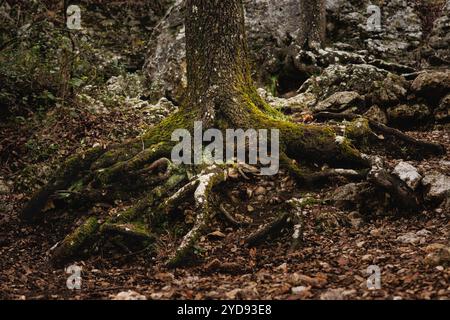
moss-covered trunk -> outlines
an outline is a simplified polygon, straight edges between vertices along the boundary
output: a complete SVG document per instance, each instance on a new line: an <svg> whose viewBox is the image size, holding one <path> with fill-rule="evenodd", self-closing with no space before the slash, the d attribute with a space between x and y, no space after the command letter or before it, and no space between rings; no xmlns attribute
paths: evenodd
<svg viewBox="0 0 450 320"><path fill-rule="evenodd" d="M238 125L239 117L242 113L236 99L242 96L243 91L248 91L253 87L248 60L248 52L244 20L244 9L242 0L186 0L186 40L187 62L188 96L185 104L191 108L197 108L206 127L218 122L216 118L228 118L233 124Z"/></svg>

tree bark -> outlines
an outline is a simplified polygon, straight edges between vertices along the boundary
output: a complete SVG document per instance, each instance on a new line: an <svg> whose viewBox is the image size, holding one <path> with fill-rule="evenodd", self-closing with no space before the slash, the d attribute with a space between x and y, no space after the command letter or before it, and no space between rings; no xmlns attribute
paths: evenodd
<svg viewBox="0 0 450 320"><path fill-rule="evenodd" d="M186 0L186 48L188 91L188 97L186 105L199 108L204 122L209 123L213 122L218 111L229 112L224 108L230 108L231 103L238 94L241 88L253 86L249 69L247 41L245 31L243 0Z"/></svg>
<svg viewBox="0 0 450 320"><path fill-rule="evenodd" d="M301 0L300 3L301 8L300 31L301 31L298 40L298 44L302 47L304 47L312 49L316 49L322 46L325 40L326 32L326 13L325 0Z"/></svg>

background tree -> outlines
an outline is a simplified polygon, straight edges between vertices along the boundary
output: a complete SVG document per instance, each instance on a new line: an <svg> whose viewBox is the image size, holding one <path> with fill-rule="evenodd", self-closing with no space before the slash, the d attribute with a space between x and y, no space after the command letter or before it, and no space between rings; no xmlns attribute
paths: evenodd
<svg viewBox="0 0 450 320"><path fill-rule="evenodd" d="M326 32L326 11L325 0L300 0L301 12L301 18L299 22L300 26L300 33L298 39L298 43L301 47L305 47L313 49L316 49L322 46L325 40Z"/></svg>
<svg viewBox="0 0 450 320"><path fill-rule="evenodd" d="M100 202L114 203L117 199L125 200L142 198L135 206L112 217L104 218L90 217L62 241L54 252L55 261L64 261L90 249L101 239L118 238L144 244L152 243L157 235L161 223L169 219L169 214L182 202L193 195L196 217L193 228L186 234L168 262L172 267L183 263L204 230L212 213L218 207L212 196L216 187L225 185L227 180L258 173L258 169L244 165L201 165L188 167L175 165L168 159L175 142L171 141L172 132L179 128L193 130L194 121L202 119L204 128L280 129L281 164L292 174L303 187L315 185L339 174L356 179L368 179L381 188L388 190L397 204L405 210L417 210L416 198L398 181L384 171L382 166L376 158L362 155L351 143L349 137L363 147L375 136L371 130L382 130L385 135L394 137L392 146L384 140L382 144L389 148L396 147L407 148L419 157L443 152L442 146L418 141L363 119L356 119L356 124L342 132L340 127L295 123L262 100L257 93L250 76L242 0L186 0L186 38L188 73L188 97L179 110L154 127L149 128L145 135L121 144L94 148L69 158L46 186L34 195L22 212L22 217L28 221L37 221L48 200L58 195L61 190L70 190L67 200L79 210ZM288 221L298 221L292 209L287 214L257 231L248 241L250 245ZM310 36L311 41L315 40L317 36Z"/></svg>

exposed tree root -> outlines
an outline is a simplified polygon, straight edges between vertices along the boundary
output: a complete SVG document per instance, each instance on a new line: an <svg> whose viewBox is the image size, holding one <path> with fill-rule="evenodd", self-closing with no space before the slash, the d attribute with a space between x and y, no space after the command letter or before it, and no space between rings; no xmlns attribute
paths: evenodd
<svg viewBox="0 0 450 320"><path fill-rule="evenodd" d="M251 247L255 246L266 240L270 236L278 236L282 230L287 227L292 229L292 243L291 247L294 249L300 245L302 239L303 225L303 219L301 211L305 206L307 202L306 199L298 199L294 198L287 202L285 210L272 221L262 225L245 240L246 244Z"/></svg>
<svg viewBox="0 0 450 320"><path fill-rule="evenodd" d="M228 212L228 211L222 203L219 205L219 209L226 221L232 225L236 227L241 227L247 225L248 225L248 223L244 221L242 222L236 220L231 213Z"/></svg>
<svg viewBox="0 0 450 320"><path fill-rule="evenodd" d="M279 233L287 224L289 220L289 213L283 212L271 222L262 225L245 240L246 244L251 247L255 246L259 244L271 235L275 235Z"/></svg>
<svg viewBox="0 0 450 320"><path fill-rule="evenodd" d="M194 181L198 181L196 189L194 193L194 197L197 214L193 228L185 235L181 243L174 254L169 260L167 264L171 267L175 267L181 265L185 261L187 256L188 256L207 225L208 224L212 209L210 201L210 194L213 187L225 181L226 179L226 172L220 166L211 166L203 171L196 177Z"/></svg>
<svg viewBox="0 0 450 320"><path fill-rule="evenodd" d="M419 140L405 134L398 129L392 128L380 123L373 120L364 118L368 121L370 127L375 133L384 135L392 137L395 140L401 142L414 149L414 153L417 158L421 158L429 156L437 156L445 154L445 148L441 144ZM363 117L359 115L353 114L347 114L324 112L319 113L315 114L315 118L320 121L323 120L336 120L341 121L345 120L350 121L358 119Z"/></svg>
<svg viewBox="0 0 450 320"><path fill-rule="evenodd" d="M90 217L56 246L53 256L55 262L62 262L85 253L89 254L101 238L114 243L128 252L127 242L141 242L147 247L158 237L159 227L186 201L193 200L196 215L193 227L185 236L166 264L171 267L181 266L186 262L209 223L214 210L218 210L229 224L242 227L247 224L238 221L222 206L214 204L213 189L230 179L249 179L260 174L260 169L242 163L191 167L175 165L168 159L173 143L169 142L171 131L176 128L191 128L193 115L183 110L172 115L140 139L134 139L122 145L111 146L107 149L97 148L71 158L64 164L47 186L34 195L22 212L22 218L26 221L36 221L43 217L40 213L50 198L61 193L67 194L69 200L89 206L99 202L112 202L116 199L141 199L135 206L112 217ZM240 113L226 115L226 121L217 123L218 128L226 128L235 122L233 117L238 117L242 128L276 128L280 130L280 164L294 176L301 187L314 187L339 177L351 180L366 180L391 194L401 209L409 212L416 211L420 206L413 192L401 181L387 172L377 158L366 156L358 151L345 136L368 144L375 132L392 136L405 142L420 154L441 154L443 149L440 145L415 140L394 129L369 121L370 130L348 130L342 135L341 129L328 126L295 124L284 119L274 112L257 97L248 97L241 102L251 106ZM275 236L286 227L292 228L292 247L300 246L303 225L301 209L304 202L293 199L274 220L263 225L247 239L247 244L253 246L263 241L269 236ZM358 116L319 114L318 119L356 120ZM199 173L190 178L188 172L192 169Z"/></svg>
<svg viewBox="0 0 450 320"><path fill-rule="evenodd" d="M84 153L79 154L69 158L61 168L56 173L49 183L36 193L22 210L20 216L23 221L33 222L39 219L39 215L45 206L50 196L52 196L56 191L68 188L80 171L85 170L97 159L105 152L102 148L93 148Z"/></svg>

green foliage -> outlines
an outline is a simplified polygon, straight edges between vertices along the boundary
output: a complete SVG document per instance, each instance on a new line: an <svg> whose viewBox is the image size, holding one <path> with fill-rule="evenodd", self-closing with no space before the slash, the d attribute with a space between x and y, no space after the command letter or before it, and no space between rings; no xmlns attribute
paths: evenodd
<svg viewBox="0 0 450 320"><path fill-rule="evenodd" d="M53 19L52 11L38 1L22 9L21 18L13 19L5 19L0 22L0 84L0 116L24 114L29 111L44 111L58 103L70 103L71 99L86 86L104 84L111 76L125 74L125 68L118 60L100 53L96 41L90 38L82 31L70 31L58 20ZM4 13L11 17L15 17L19 8L13 7Z"/></svg>

